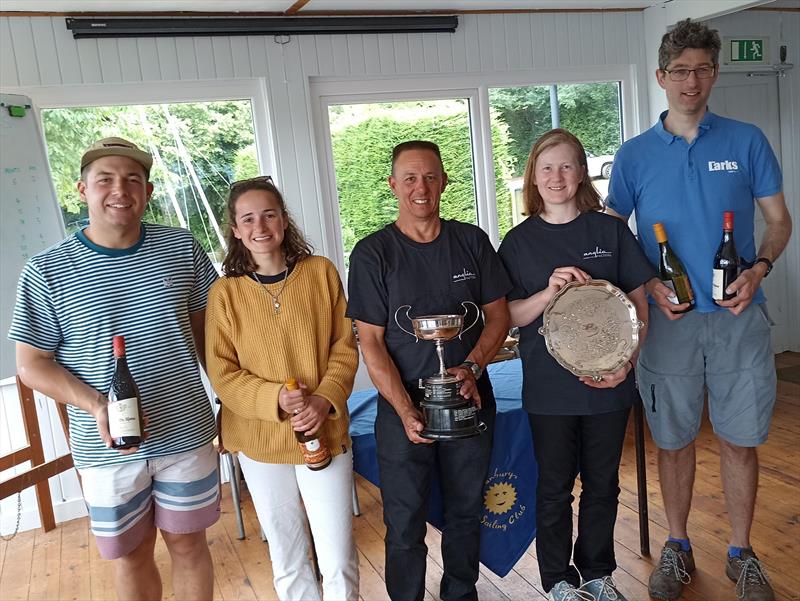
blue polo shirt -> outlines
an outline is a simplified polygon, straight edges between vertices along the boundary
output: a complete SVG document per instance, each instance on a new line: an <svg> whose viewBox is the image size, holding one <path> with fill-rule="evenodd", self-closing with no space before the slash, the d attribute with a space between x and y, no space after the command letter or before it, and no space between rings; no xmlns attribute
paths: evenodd
<svg viewBox="0 0 800 601"><path fill-rule="evenodd" d="M756 126L722 117L708 111L699 125L698 134L691 144L667 131L663 122L668 112L662 113L658 122L646 132L624 143L616 154L607 201L608 207L626 217L635 209L639 240L649 260L657 267L659 254L652 227L656 221L664 224L670 245L687 269L696 299L696 309L703 313L723 309L713 302L711 293L713 260L721 239L723 211L734 211L734 238L739 255L748 261L755 259L754 223L755 199L772 195L782 191L782 176L778 162L764 134ZM760 289L753 300L758 304L766 299Z"/></svg>

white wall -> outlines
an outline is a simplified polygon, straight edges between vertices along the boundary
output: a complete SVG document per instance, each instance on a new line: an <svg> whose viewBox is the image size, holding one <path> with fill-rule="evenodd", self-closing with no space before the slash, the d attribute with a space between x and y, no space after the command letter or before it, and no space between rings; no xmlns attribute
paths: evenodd
<svg viewBox="0 0 800 601"><path fill-rule="evenodd" d="M0 17L0 86L6 91L22 88L37 103L37 87L101 84L105 87L120 83L165 82L172 87L188 81L262 77L266 84L278 178L289 204L320 252L332 257L336 238L323 218L309 95L309 77L353 78L427 76L513 72L546 68L576 68L597 65L634 65L637 76L643 75L642 13L638 12L484 15L462 15L456 34L378 34L338 36L324 35L294 37L279 45L271 36L239 37L153 38L98 40L74 40L62 17Z"/></svg>
<svg viewBox="0 0 800 601"><path fill-rule="evenodd" d="M719 30L720 36L770 36L770 63L779 63L779 47L785 44L788 48L787 63L794 63L795 67L787 71L785 77L778 79L781 128L781 155L779 159L783 167L784 192L794 226L794 233L786 250L779 260L786 263L786 296L788 300L786 322L791 334L782 337L788 342L780 350L800 351L800 107L800 12L784 12L751 10L710 20L709 25Z"/></svg>
<svg viewBox="0 0 800 601"><path fill-rule="evenodd" d="M667 3L652 6L644 10L644 26L646 37L649 42L645 48L647 70L650 76L647 81L650 116L650 121L655 122L663 111L667 109L666 98L657 83L654 74L658 66L658 51L661 38L667 31L679 21L688 18L695 20L709 19L723 15L739 12L749 7L764 4L768 4L774 0L673 0Z"/></svg>
<svg viewBox="0 0 800 601"><path fill-rule="evenodd" d="M646 67L645 50L658 42L645 32L643 12L604 13L541 13L498 15L462 15L456 34L375 34L336 36L325 35L293 37L282 44L266 36L239 37L153 38L106 40L74 40L61 17L0 17L0 90L27 94L33 99L75 96L76 86L101 85L105 101L119 89L120 102L127 102L126 93L141 84L161 84L175 90L190 82L260 79L266 92L270 135L264 131L257 132L260 146L270 146L262 156L273 156L277 177L292 211L321 253L334 258L337 235L325 221L319 175L324 168L316 154L309 79L388 78L393 79L471 75L495 81L497 74L510 73L523 77L538 70L586 71L601 66L627 66L639 83L636 101L637 121L641 129L649 125L646 84L652 76L652 69ZM796 167L800 153L796 132L800 130L797 73L786 95L786 102L793 105L784 128L784 146L793 153L784 156L787 180L797 181ZM725 17L724 26L732 28L752 22L753 12L742 16ZM772 28L778 16L756 13ZM798 26L792 24L796 52Z"/></svg>
<svg viewBox="0 0 800 601"><path fill-rule="evenodd" d="M321 168L316 155L309 80L379 78L394 79L464 75L491 78L503 73L525 74L540 70L590 70L594 66L623 66L637 78L644 76L642 12L486 15L463 15L455 34L379 34L338 36L324 35L284 38L282 45L270 36L74 40L61 17L0 17L0 90L28 94L36 105L46 98L48 103L73 104L88 91L98 92L98 101L109 104L116 93L122 103L145 96L153 84L168 86L173 97L190 83L256 79L262 82L268 105L268 127L256 129L262 157L270 156L289 206L319 251L332 258L336 256L337 234L326 221L319 179ZM640 127L646 124L644 96L637 94L636 109ZM35 526L35 505L26 503L26 512ZM3 503L3 519L12 510L10 498Z"/></svg>

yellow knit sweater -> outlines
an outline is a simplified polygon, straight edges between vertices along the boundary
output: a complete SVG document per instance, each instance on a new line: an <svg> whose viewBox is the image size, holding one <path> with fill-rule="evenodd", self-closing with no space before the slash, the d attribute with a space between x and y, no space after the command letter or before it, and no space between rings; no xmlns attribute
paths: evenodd
<svg viewBox="0 0 800 601"><path fill-rule="evenodd" d="M346 301L340 279L334 265L325 257L311 256L299 262L288 277L280 297L280 314L274 314L272 300L261 284L246 276L221 278L210 289L206 314L206 356L208 373L212 386L222 402L222 434L225 447L231 451L242 451L250 458L267 463L302 464L303 460L287 415L279 408L278 395L287 378L294 377L307 386L309 392L324 397L334 409L318 432L335 456L350 446L347 404L358 363L358 357L350 319L345 317ZM283 282L267 285L272 294L278 293Z"/></svg>

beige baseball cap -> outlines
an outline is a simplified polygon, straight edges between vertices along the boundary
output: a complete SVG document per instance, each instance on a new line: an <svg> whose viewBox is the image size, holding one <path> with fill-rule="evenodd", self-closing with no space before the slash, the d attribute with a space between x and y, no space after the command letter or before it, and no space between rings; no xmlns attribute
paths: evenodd
<svg viewBox="0 0 800 601"><path fill-rule="evenodd" d="M82 171L87 165L100 158L107 156L121 156L130 158L142 165L149 176L153 161L152 156L130 141L117 137L109 137L97 141L87 148L81 159L80 170Z"/></svg>

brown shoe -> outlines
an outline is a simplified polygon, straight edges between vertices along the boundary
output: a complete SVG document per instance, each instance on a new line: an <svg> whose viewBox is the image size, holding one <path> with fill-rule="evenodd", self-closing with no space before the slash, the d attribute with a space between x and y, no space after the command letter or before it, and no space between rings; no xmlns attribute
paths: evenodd
<svg viewBox="0 0 800 601"><path fill-rule="evenodd" d="M659 563L650 575L648 589L650 596L665 601L672 601L681 595L684 584L688 584L691 580L690 574L695 570L695 564L693 558L692 550L683 551L679 542L666 541L662 551Z"/></svg>
<svg viewBox="0 0 800 601"><path fill-rule="evenodd" d="M774 593L763 567L752 549L743 549L740 557L727 557L726 574L731 580L736 582L736 595L742 601L774 601Z"/></svg>

